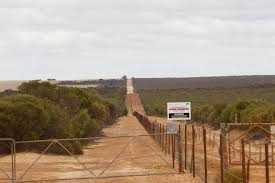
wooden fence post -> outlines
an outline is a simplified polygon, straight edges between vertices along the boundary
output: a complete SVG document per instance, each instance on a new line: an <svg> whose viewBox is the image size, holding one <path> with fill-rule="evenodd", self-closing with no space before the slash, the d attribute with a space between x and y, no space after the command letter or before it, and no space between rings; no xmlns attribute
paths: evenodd
<svg viewBox="0 0 275 183"><path fill-rule="evenodd" d="M220 155L220 169L221 179L221 183L224 183L224 163L223 160L224 162L224 158L223 154L224 152L222 148L223 146L223 141L222 134L220 134L220 149L219 147Z"/></svg>
<svg viewBox="0 0 275 183"><path fill-rule="evenodd" d="M173 168L175 168L175 134L172 134L172 156L173 164Z"/></svg>
<svg viewBox="0 0 275 183"><path fill-rule="evenodd" d="M161 130L162 132L161 124L159 124L159 145L161 149L161 143L162 145L161 138L161 132L162 134Z"/></svg>
<svg viewBox="0 0 275 183"><path fill-rule="evenodd" d="M193 177L195 177L195 132L194 125L192 125L192 169Z"/></svg>
<svg viewBox="0 0 275 183"><path fill-rule="evenodd" d="M165 142L165 127L166 126L162 125L162 151L164 151L164 150L165 146L164 148Z"/></svg>
<svg viewBox="0 0 275 183"><path fill-rule="evenodd" d="M271 166L273 169L274 164L274 145L272 141L271 144L271 151L272 157L271 155L272 160L271 158L271 164L272 162Z"/></svg>
<svg viewBox="0 0 275 183"><path fill-rule="evenodd" d="M269 183L270 182L269 173L269 154L268 150L269 152L268 147L268 143L265 143L265 171L266 179L266 183Z"/></svg>
<svg viewBox="0 0 275 183"><path fill-rule="evenodd" d="M187 126L185 122L184 136L184 141L185 139L184 146L184 152L185 150L184 154L185 158L184 162L185 166L185 169L187 169Z"/></svg>
<svg viewBox="0 0 275 183"><path fill-rule="evenodd" d="M167 143L168 145L167 140L168 142L167 135L167 126L165 126L165 141L164 145L166 146L164 146L165 152L165 156L167 153L167 146L168 148Z"/></svg>
<svg viewBox="0 0 275 183"><path fill-rule="evenodd" d="M208 182L207 171L208 173L207 168L207 151L206 147L207 149L206 142L206 130L203 125L203 140L204 154L204 169L205 167L204 172L205 170L204 174L205 178L205 183L206 183Z"/></svg>
<svg viewBox="0 0 275 183"><path fill-rule="evenodd" d="M247 183L249 183L250 177L250 164L251 162L249 158L247 165Z"/></svg>
<svg viewBox="0 0 275 183"><path fill-rule="evenodd" d="M181 138L181 134L182 133L178 133L177 138L177 142L178 148L177 146L178 151L178 155L179 169L179 173L182 173L183 172L182 165L182 153ZM180 130L178 131L180 132Z"/></svg>

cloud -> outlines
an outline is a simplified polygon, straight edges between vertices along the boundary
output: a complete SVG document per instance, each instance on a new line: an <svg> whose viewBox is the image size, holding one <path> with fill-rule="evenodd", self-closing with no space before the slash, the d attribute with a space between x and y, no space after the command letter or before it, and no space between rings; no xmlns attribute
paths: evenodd
<svg viewBox="0 0 275 183"><path fill-rule="evenodd" d="M180 76L199 75L234 74L238 73L242 74L253 73L257 67L261 67L261 61L270 63L275 59L274 52L275 23L274 0L261 1L257 0L252 1L222 0L202 0L188 1L174 0L168 1L150 0L129 1L123 0L57 0L11 0L7 1L0 1L0 21L1 25L0 36L0 61L2 65L0 69L0 79L16 79L21 78L19 70L26 65L25 79L44 77L49 73L63 79L73 76L67 73L72 72L74 77L118 77L124 73L128 73L138 76L149 76L153 73L160 76L168 76L176 73ZM262 70L263 75L275 73L265 66ZM171 64L180 66L175 71L167 69ZM141 67L155 67L154 72ZM181 72L180 68L185 67L187 64L189 69ZM239 62L246 63L237 67ZM62 68L67 64L66 71ZM229 63L221 64L224 60ZM130 63L134 65L125 67ZM10 68L14 68L11 72Z"/></svg>

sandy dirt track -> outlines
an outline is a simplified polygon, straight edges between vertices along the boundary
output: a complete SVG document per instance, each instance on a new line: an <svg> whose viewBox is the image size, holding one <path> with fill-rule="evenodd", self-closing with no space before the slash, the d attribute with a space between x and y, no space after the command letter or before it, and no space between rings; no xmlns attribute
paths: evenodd
<svg viewBox="0 0 275 183"><path fill-rule="evenodd" d="M128 116L132 116L133 112L139 112L139 113L144 115L145 113L145 111L141 100L139 94L135 93L134 90L133 83L132 79L128 79L127 82L127 93L126 97L125 102L128 112Z"/></svg>

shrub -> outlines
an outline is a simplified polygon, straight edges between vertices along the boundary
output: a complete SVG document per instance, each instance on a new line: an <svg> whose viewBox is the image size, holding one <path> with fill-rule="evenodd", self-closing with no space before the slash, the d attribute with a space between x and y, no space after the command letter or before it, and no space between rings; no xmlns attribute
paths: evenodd
<svg viewBox="0 0 275 183"><path fill-rule="evenodd" d="M42 139L48 137L53 137L55 133L63 137L71 136L67 133L71 130L66 130L66 125L64 122L64 118L66 118L59 108L53 104L49 102L30 95L15 95L17 96L5 97L1 98L0 103L0 133L1 137L12 138L16 140L29 140ZM57 127L58 129L58 133L54 132Z"/></svg>
<svg viewBox="0 0 275 183"><path fill-rule="evenodd" d="M44 111L43 106L39 100L33 97L29 96L16 96L17 101L12 97L8 97L0 101L0 131L1 137L7 138L12 137L17 140L30 139L39 139L43 133L43 129L47 127L48 118L47 113ZM24 98L24 100L21 99Z"/></svg>
<svg viewBox="0 0 275 183"><path fill-rule="evenodd" d="M74 131L74 136L77 137L83 138L84 137L91 137L95 136L99 134L100 130L101 129L99 124L97 124L95 120L90 118L90 117L87 110L82 110L72 118L72 123Z"/></svg>
<svg viewBox="0 0 275 183"><path fill-rule="evenodd" d="M89 114L91 118L96 120L102 126L105 124L111 124L117 117L118 112L117 107L113 104L105 100L100 97L96 90L92 89L82 89L74 87L62 87L51 84L47 82L43 82L31 81L33 82L23 83L19 88L19 92L21 93L33 95L37 97L49 100L56 104L68 113L71 118L82 110L87 109Z"/></svg>

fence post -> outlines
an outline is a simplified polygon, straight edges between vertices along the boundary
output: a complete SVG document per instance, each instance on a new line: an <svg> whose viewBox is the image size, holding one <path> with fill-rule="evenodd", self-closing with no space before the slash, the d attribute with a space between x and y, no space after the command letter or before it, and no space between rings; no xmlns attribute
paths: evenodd
<svg viewBox="0 0 275 183"><path fill-rule="evenodd" d="M182 167L182 153L181 138L181 134L179 129L179 132L177 136L177 141L178 149L177 147L178 151L178 155L179 167L179 173L182 173L183 172Z"/></svg>
<svg viewBox="0 0 275 183"><path fill-rule="evenodd" d="M185 158L184 162L185 166L185 169L187 169L187 126L185 122L185 127L184 132L185 130L184 135L184 141L185 139L184 150L185 151L184 154Z"/></svg>
<svg viewBox="0 0 275 183"><path fill-rule="evenodd" d="M249 141L249 158L253 157L251 155L251 143Z"/></svg>
<svg viewBox="0 0 275 183"><path fill-rule="evenodd" d="M247 165L247 183L249 183L250 179L250 160L249 158Z"/></svg>
<svg viewBox="0 0 275 183"><path fill-rule="evenodd" d="M262 144L260 144L259 150L260 158L260 163L262 160Z"/></svg>
<svg viewBox="0 0 275 183"><path fill-rule="evenodd" d="M224 151L223 155L224 161L224 168L227 169L228 169L228 161L229 163L228 159L230 158L230 155L228 155L229 151L228 149L229 143L227 145L226 137L227 139L227 128L226 124L221 123L220 126L220 128L223 140L223 144L222 142L223 146L220 148Z"/></svg>
<svg viewBox="0 0 275 183"><path fill-rule="evenodd" d="M172 134L172 156L173 164L173 168L175 168L175 134Z"/></svg>
<svg viewBox="0 0 275 183"><path fill-rule="evenodd" d="M12 150L11 148L12 154L11 154L12 156L12 181L13 183L16 182L16 144L15 140L12 140L12 144L11 146Z"/></svg>
<svg viewBox="0 0 275 183"><path fill-rule="evenodd" d="M194 125L192 125L192 169L193 177L195 177L195 132Z"/></svg>
<svg viewBox="0 0 275 183"><path fill-rule="evenodd" d="M213 142L213 149L215 147L216 135L216 133L214 133Z"/></svg>
<svg viewBox="0 0 275 183"><path fill-rule="evenodd" d="M165 127L166 126L162 125L162 151L166 150L165 149Z"/></svg>
<svg viewBox="0 0 275 183"><path fill-rule="evenodd" d="M223 146L223 141L222 134L220 134L220 149L219 147L220 155L220 167L221 179L221 183L224 183L224 162L222 161L224 161L223 157L224 159L223 154L224 152L222 148Z"/></svg>
<svg viewBox="0 0 275 183"><path fill-rule="evenodd" d="M161 138L161 133L162 127L161 129L161 124L159 124L159 144L161 149L161 143L162 145Z"/></svg>
<svg viewBox="0 0 275 183"><path fill-rule="evenodd" d="M165 152L165 156L167 153L167 143L168 145L167 140L167 126L165 126L165 147L164 145Z"/></svg>
<svg viewBox="0 0 275 183"><path fill-rule="evenodd" d="M274 154L274 145L272 141L271 143L271 152L272 156L270 157L272 158L271 165L272 169L274 165L274 156L273 158Z"/></svg>
<svg viewBox="0 0 275 183"><path fill-rule="evenodd" d="M169 156L170 152L170 134L167 134L168 136L167 149L167 153Z"/></svg>
<svg viewBox="0 0 275 183"><path fill-rule="evenodd" d="M270 182L269 175L269 156L268 147L268 143L265 143L265 171L266 179L266 183L269 183Z"/></svg>
<svg viewBox="0 0 275 183"><path fill-rule="evenodd" d="M157 123L153 122L153 129L154 137L155 145L157 141L156 130L156 124Z"/></svg>
<svg viewBox="0 0 275 183"><path fill-rule="evenodd" d="M207 156L206 141L206 130L203 125L203 139L204 153L204 161L205 175L204 173L205 179L205 183L209 182L208 181L207 172Z"/></svg>
<svg viewBox="0 0 275 183"><path fill-rule="evenodd" d="M241 142L241 147L242 151L241 149L242 157L242 171L243 179L243 183L246 183L246 173L245 158L245 148L244 139L242 139Z"/></svg>

